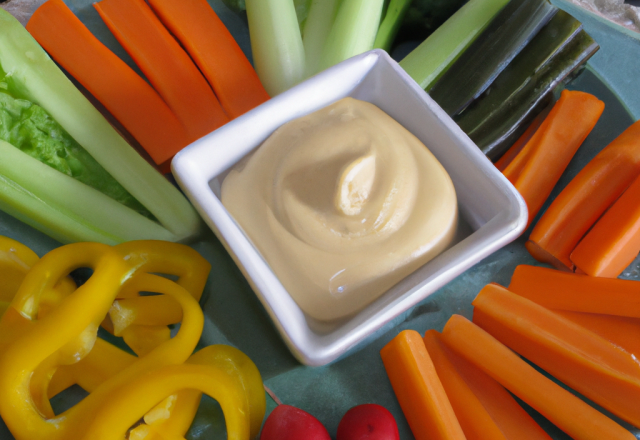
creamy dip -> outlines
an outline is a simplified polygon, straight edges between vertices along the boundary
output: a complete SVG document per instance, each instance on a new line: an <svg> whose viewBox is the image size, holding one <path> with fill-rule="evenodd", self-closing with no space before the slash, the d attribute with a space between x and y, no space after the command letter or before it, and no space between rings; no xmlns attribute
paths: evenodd
<svg viewBox="0 0 640 440"><path fill-rule="evenodd" d="M263 256L288 292L306 314L319 320L332 320L355 313L409 274L444 250L452 241L457 225L457 203L454 187L447 172L423 143L375 105L350 98L345 98L316 112L285 124L278 129L246 160L230 172L222 184L222 202Z"/></svg>

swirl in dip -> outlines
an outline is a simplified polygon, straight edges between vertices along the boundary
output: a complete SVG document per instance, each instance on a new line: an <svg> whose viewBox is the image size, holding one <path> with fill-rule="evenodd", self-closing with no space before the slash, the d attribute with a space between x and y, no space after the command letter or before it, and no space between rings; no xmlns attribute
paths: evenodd
<svg viewBox="0 0 640 440"><path fill-rule="evenodd" d="M375 105L351 98L346 98L311 114L286 123L278 129L245 161L231 171L222 183L222 202L260 252L294 300L307 315L323 321L345 317L358 311L406 276L443 251L453 240L457 223L457 200L450 176L423 143Z"/></svg>

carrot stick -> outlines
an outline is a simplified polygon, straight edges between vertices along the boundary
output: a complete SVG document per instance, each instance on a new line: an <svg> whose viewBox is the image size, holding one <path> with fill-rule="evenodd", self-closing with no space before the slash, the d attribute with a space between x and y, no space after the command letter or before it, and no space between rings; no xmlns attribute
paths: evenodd
<svg viewBox="0 0 640 440"><path fill-rule="evenodd" d="M143 0L102 0L94 6L110 30L134 60L147 78L186 128L191 140L196 140L226 123L228 119L211 88L190 58Z"/></svg>
<svg viewBox="0 0 640 440"><path fill-rule="evenodd" d="M529 224L533 220L551 192L572 158L584 140L594 127L604 108L604 103L588 93L564 90L547 118L543 124L520 154L524 157L524 166L517 156L503 172L524 198L529 209Z"/></svg>
<svg viewBox="0 0 640 440"><path fill-rule="evenodd" d="M554 106L548 115L526 144L522 147L520 151L510 162L504 169L503 173L508 180L514 185L528 162L538 149L543 135L547 131L552 119L558 111L558 107Z"/></svg>
<svg viewBox="0 0 640 440"><path fill-rule="evenodd" d="M537 129L515 157L511 159L509 163L504 168L503 173L508 180L514 184L515 184L526 164L538 149L543 136L548 130L549 126L556 116L560 108L557 101L551 108L542 121Z"/></svg>
<svg viewBox="0 0 640 440"><path fill-rule="evenodd" d="M546 262L560 269L573 270L573 264L570 259L570 255L578 243L597 220L624 191L640 173L640 120L628 128L589 162L556 198L535 226L526 245L531 255L539 261Z"/></svg>
<svg viewBox="0 0 640 440"><path fill-rule="evenodd" d="M508 289L512 292L529 299L547 308L589 313L593 313L640 318L640 285L639 281L592 277L586 275L574 274L547 268L524 265L520 265L515 270Z"/></svg>
<svg viewBox="0 0 640 440"><path fill-rule="evenodd" d="M513 158L504 160L509 160L508 164L504 163L503 173L512 183L516 182L529 159L533 156L534 152L538 149L542 136L548 129L548 127L558 111L559 107L554 105L543 120L540 122L540 126L532 133L530 138L520 148L518 153ZM511 149L508 153L515 153Z"/></svg>
<svg viewBox="0 0 640 440"><path fill-rule="evenodd" d="M254 69L232 36L206 0L149 0L150 5L163 23L180 42L195 62L212 87L222 106L230 118L235 118L268 100L269 96L262 85Z"/></svg>
<svg viewBox="0 0 640 440"><path fill-rule="evenodd" d="M509 440L551 440L551 438L520 405L504 387L472 364L453 351L443 343L440 335L440 340L447 356L457 371L465 381Z"/></svg>
<svg viewBox="0 0 640 440"><path fill-rule="evenodd" d="M49 0L36 10L27 24L27 30L54 59L81 84L125 127L150 155L156 164L162 164L190 142L185 129L162 99L158 95L153 88L96 38L61 0Z"/></svg>
<svg viewBox="0 0 640 440"><path fill-rule="evenodd" d="M592 332L527 299L513 293L498 285L491 284L483 288L474 301L474 323L489 333L505 345L536 364L563 382L621 418L640 427L640 366L630 354L619 350L616 346Z"/></svg>
<svg viewBox="0 0 640 440"><path fill-rule="evenodd" d="M581 272L592 276L616 278L622 273L637 256L640 251L640 176L638 176L632 184L601 218L586 235L570 255L570 259Z"/></svg>
<svg viewBox="0 0 640 440"><path fill-rule="evenodd" d="M429 440L452 439L464 440L465 436L456 417L430 357L418 332L411 330L405 330L400 333L383 348L380 353L387 373L399 403L414 435L417 440Z"/></svg>
<svg viewBox="0 0 640 440"><path fill-rule="evenodd" d="M442 338L445 343L464 358L479 368L536 410L570 436L577 440L635 440L635 436L589 405L541 374L488 333L460 315L453 315L444 328Z"/></svg>
<svg viewBox="0 0 640 440"><path fill-rule="evenodd" d="M622 317L616 316L558 310L554 310L554 312L575 323L582 326L604 338L625 351L638 357L640 353L640 319L636 318Z"/></svg>
<svg viewBox="0 0 640 440"><path fill-rule="evenodd" d="M541 126L549 112L543 112L538 115L530 124L525 131L511 147L502 156L494 165L502 172L506 169L509 164L517 157Z"/></svg>
<svg viewBox="0 0 640 440"><path fill-rule="evenodd" d="M489 440L494 439L507 440L507 438L495 422L465 381L460 375L448 358L439 339L439 333L434 330L428 330L425 335L423 341L432 360L438 376L443 386L462 429L467 440Z"/></svg>

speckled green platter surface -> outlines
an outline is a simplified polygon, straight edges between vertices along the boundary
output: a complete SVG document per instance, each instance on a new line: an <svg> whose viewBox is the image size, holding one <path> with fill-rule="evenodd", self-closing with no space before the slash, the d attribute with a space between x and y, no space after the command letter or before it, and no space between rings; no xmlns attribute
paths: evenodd
<svg viewBox="0 0 640 440"><path fill-rule="evenodd" d="M520 264L537 264L524 248L527 231L522 237L479 263L418 305L390 323L342 359L323 367L306 367L296 361L280 338L269 318L242 275L225 250L211 232L207 232L191 245L212 263L212 271L201 302L206 319L202 342L206 345L220 343L230 344L245 352L257 365L267 386L285 403L301 408L317 417L334 437L340 417L355 404L378 403L389 409L395 416L399 426L401 439L409 440L413 437L395 398L379 356L379 350L398 333L405 329L414 329L422 333L429 328L441 329L452 314L457 313L472 318L471 302L480 289L490 281L507 285L515 267ZM608 23L593 14L583 11L564 0L554 0L556 5L566 10L584 23L585 28L602 48L589 62L588 69L568 87L589 92L605 102L605 110L595 129L580 149L552 194L552 199L591 158L640 116L640 86L637 79L640 68L640 35ZM20 241L41 255L58 246L57 242L0 211L0 233ZM218 406L206 400L187 438L192 439L225 439L224 422ZM131 64L129 59L108 31L91 5L93 0L64 0L87 26L105 43ZM220 0L209 0L245 51L250 56L248 32L243 20L227 9ZM82 397L81 391L72 390L54 400L54 407L60 411ZM555 440L569 438L538 414L527 408ZM640 257L622 274L624 278L640 280ZM0 440L9 440L13 438L4 425L0 422ZM640 431L622 422L639 438ZM267 398L269 412L276 405L271 399Z"/></svg>

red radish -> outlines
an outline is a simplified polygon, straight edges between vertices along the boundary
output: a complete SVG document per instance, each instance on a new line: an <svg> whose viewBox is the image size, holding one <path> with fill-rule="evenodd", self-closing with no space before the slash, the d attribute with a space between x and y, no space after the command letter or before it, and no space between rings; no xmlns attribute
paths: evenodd
<svg viewBox="0 0 640 440"><path fill-rule="evenodd" d="M397 424L392 414L385 407L375 404L363 404L354 407L347 411L341 420L338 427L336 440L400 440Z"/></svg>
<svg viewBox="0 0 640 440"><path fill-rule="evenodd" d="M327 430L314 416L298 408L284 404L280 404L271 412L262 429L260 440L331 440Z"/></svg>

